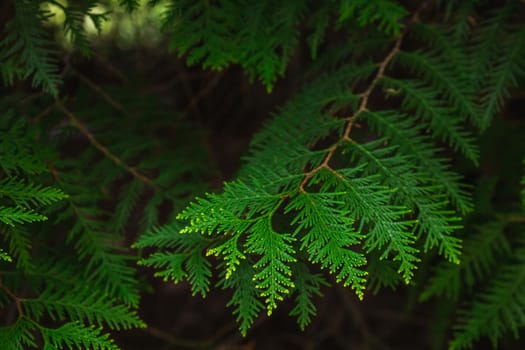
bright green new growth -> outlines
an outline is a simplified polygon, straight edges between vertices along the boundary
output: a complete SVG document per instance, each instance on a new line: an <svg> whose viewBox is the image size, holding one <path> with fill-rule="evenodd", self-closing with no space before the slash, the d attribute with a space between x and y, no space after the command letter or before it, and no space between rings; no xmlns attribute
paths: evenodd
<svg viewBox="0 0 525 350"><path fill-rule="evenodd" d="M170 46L190 64L220 70L238 64L250 78L257 78L270 90L285 73L304 38L314 62L304 76L304 87L277 112L254 137L237 178L225 183L221 193L205 193L209 170L204 150L195 149L199 136L193 124L178 118L172 135L174 118L156 98L139 98L132 90L108 88L94 105L89 92L80 87L74 100L60 96L60 84L69 67L59 74L55 47L43 25L54 14L47 9L50 3L64 15L63 32L73 46L87 57L91 51L83 22L89 18L99 32L109 14L97 12L98 0L87 1L81 6L55 1L13 0L15 14L0 42L0 71L7 86L23 78L54 97L46 116L51 122L40 123L18 108L16 97L2 102L0 121L0 234L4 243L0 250L0 308L16 310L16 317L0 329L0 343L8 349L118 349L107 332L146 326L137 316L141 292L134 264L153 267L155 276L174 283L189 282L192 294L205 297L213 286L230 291L232 311L244 336L263 312L270 316L288 299L293 303L290 313L304 330L316 313L315 301L332 281L350 288L360 300L386 286L415 283L419 267L437 254L440 259L420 298L444 297L457 303L466 294L472 302L460 304L450 349L467 349L485 335L495 344L510 331L517 337L525 325L523 314L525 302L525 231L515 219L525 208L525 175L521 181L521 205L512 213L492 213L473 230L462 232L465 217L477 209L452 157L476 167L480 164L477 132L487 129L525 73L525 28L519 25L522 4L512 1L486 9L475 2L423 2L419 8L405 8L395 0L267 1L168 1L163 13L163 25L170 38ZM131 228L141 234L134 246L142 258L138 259L125 243L125 233ZM86 142L73 154L59 154L79 138ZM119 4L131 13L139 8L141 2L121 0ZM161 206L173 209L168 218L161 218ZM480 18L474 26L468 23L474 15ZM159 131L168 132L168 138L158 138ZM504 230L513 229L517 235L509 237ZM31 289L30 296L23 295L26 285ZM328 46L327 35L337 37ZM159 1L151 0L148 6L159 6Z"/></svg>

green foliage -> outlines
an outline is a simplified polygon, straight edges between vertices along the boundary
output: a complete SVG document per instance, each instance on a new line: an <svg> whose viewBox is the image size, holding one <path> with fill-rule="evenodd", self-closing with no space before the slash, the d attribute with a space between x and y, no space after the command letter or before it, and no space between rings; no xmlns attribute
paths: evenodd
<svg viewBox="0 0 525 350"><path fill-rule="evenodd" d="M368 253L378 250L380 260L391 258L406 283L410 282L419 259L418 237L425 251L437 247L442 256L455 263L459 262L460 240L453 236L459 218L447 204L451 199L461 211L467 212L473 208L468 194L459 184L457 175L450 171L437 154L439 150L430 139L419 136L421 129L412 117L393 111L372 111L368 105L368 96L384 76L386 66L398 50L396 46L379 65L381 69L375 72L367 61L361 69L344 65L332 74L314 82L285 107L274 120L265 127L253 141L251 153L239 180L226 184L223 195L209 194L188 206L178 217L189 222L181 232L200 232L225 242L212 249L225 261L225 276L230 277L239 261L249 256L256 257L254 280L269 314L276 308L277 304L294 287L291 264L301 260L304 252L311 263L318 263L336 276L336 280L351 287L361 299L366 283L366 255L351 248L362 244ZM380 138L374 141L356 141L350 134L353 124L365 120ZM352 92L339 95L333 92L339 80L343 86L360 81L369 81L362 98ZM294 213L289 227L278 234L274 228L279 210L284 214ZM344 122L332 116L345 103L354 106L354 113ZM315 150L315 146L331 134L338 134L339 138L327 148ZM325 81L336 85L331 89L324 89ZM340 165L332 165L337 159Z"/></svg>
<svg viewBox="0 0 525 350"><path fill-rule="evenodd" d="M152 100L150 105L128 94L104 95L112 101L126 97L122 102L134 111L133 122L127 123L120 134L105 134L98 130L113 130L118 120L104 118L114 111L114 106L103 100L94 111L89 100L79 99L68 107L56 101L48 113L50 120L68 119L69 124L60 124L47 130L34 125L23 112L11 108L1 119L0 138L1 169L0 190L0 230L3 240L0 293L4 304L15 310L16 317L9 326L1 329L2 344L9 348L42 347L46 349L118 349L106 331L146 326L138 317L139 289L135 267L136 259L123 242L123 235L133 215L139 214L138 226L147 231L160 222L159 207L164 203L179 206L187 202L188 195L200 192L203 176L202 151L191 147L195 157L180 160L178 169L166 166L188 152L189 142L183 142L180 147L173 147L172 139L143 141L141 135L160 131L173 117L159 109L160 104ZM80 137L85 137L94 143L80 146L67 155L56 153ZM174 149L173 154L165 154L163 162L152 161L147 155L153 150L163 152ZM183 121L178 130L189 139L195 138L195 130ZM196 265L189 275L199 284L204 265ZM108 210L108 199L113 193L119 200L113 209ZM149 203L137 213L138 202L148 197ZM185 185L180 179L190 176L196 181ZM149 120L152 114L157 116L156 123ZM6 104L18 107L7 99ZM42 226L37 223L47 220Z"/></svg>
<svg viewBox="0 0 525 350"><path fill-rule="evenodd" d="M452 349L463 349L470 348L483 336L488 336L495 348L510 333L517 338L524 325L521 315L523 308L523 296L525 292L525 286L523 282L523 271L525 267L523 259L523 208L515 203L511 212L503 213L490 213L489 217L478 217L479 224L472 222L469 226L469 235L464 238L464 246L463 257L460 265L441 263L434 269L434 274L421 295L423 301L435 296L447 298L449 303L461 303L456 315L453 338L448 345Z"/></svg>
<svg viewBox="0 0 525 350"><path fill-rule="evenodd" d="M227 306L234 306L233 314L236 316L236 320L239 324L239 331L245 336L262 309L264 309L264 305L258 297L259 293L254 282L254 277L255 273L251 264L244 260L239 263L235 274L228 278L221 279L218 285L224 289L233 289L233 294Z"/></svg>
<svg viewBox="0 0 525 350"><path fill-rule="evenodd" d="M120 301L137 306L138 300L134 283L134 270L126 263L127 259L112 252L106 237L97 237L94 228L89 232L80 232L86 224L79 215L70 232L70 239L76 238L74 244L79 254L74 260L69 259L67 244L56 248L46 243L54 232L53 225L32 228L32 235L25 224L48 220L48 215L57 218L68 214L55 203L67 201L75 204L78 194L70 197L64 193L71 189L66 185L65 176L52 187L46 185L51 178L49 165L58 161L47 145L42 144L39 132L22 117L15 118L15 112L3 117L1 152L8 161L2 163L4 177L0 182L0 199L3 203L0 218L4 225L0 228L6 245L6 260L9 265L16 264L16 270L2 275L1 293L16 302L18 315L14 324L1 330L4 345L8 348L36 347L34 332L40 332L45 350L64 347L71 348L116 349L107 335L87 324L104 322L112 328L143 326L136 314ZM34 299L17 295L25 283L29 283L37 295ZM92 286L82 290L77 287L79 277ZM46 326L46 317L63 324ZM84 214L89 215L97 214L89 207ZM88 261L87 268L82 267L82 260ZM108 300L106 295L114 295L115 299ZM42 210L48 211L47 215L39 214ZM50 169L57 177L56 168ZM16 159L16 163L8 162Z"/></svg>
<svg viewBox="0 0 525 350"><path fill-rule="evenodd" d="M216 177L199 123L186 118L188 110L174 115L162 99L125 77L126 88L105 83L102 87L75 68L75 52L66 55L51 38L55 29L85 58L92 54L86 20L100 33L111 15L99 0L78 2L12 0L13 11L0 44L0 67L6 91L14 92L0 101L0 310L7 322L0 329L0 344L7 349L119 349L108 332L147 326L138 316L141 294L146 288L138 277L136 264L155 269L154 275L172 283L188 282L193 295L205 296L215 287L229 291L229 303L243 337L263 312L270 316L286 302L293 303L289 313L303 331L317 312L315 302L332 282L350 288L358 299L400 285L422 287L421 301L438 297L458 304L449 349L471 348L479 338L489 337L495 346L509 332L518 337L525 324L525 238L523 231L525 176L521 178L521 207L513 196L506 207L488 213L471 197L472 187L466 184L484 160L479 138L491 125L517 87L522 86L525 73L525 30L520 20L521 3L510 1L503 4L479 5L476 1L424 3L418 8L396 1L185 1L148 1L149 9L162 5L162 23L171 48L189 64L221 71L238 64L250 79L258 78L270 92L305 47L310 51L301 89L273 114L253 138L238 174L215 193L209 183ZM143 2L122 0L117 3L133 16ZM32 93L22 82L30 77L32 87L48 94ZM52 18L62 16L60 28L52 27ZM510 192L516 193L518 179L512 178Z"/></svg>
<svg viewBox="0 0 525 350"><path fill-rule="evenodd" d="M0 252L0 260L8 262L11 262L12 261L12 257L4 251L2 249Z"/></svg>
<svg viewBox="0 0 525 350"><path fill-rule="evenodd" d="M510 246L503 233L505 222L501 220L494 220L476 228L476 234L464 240L463 258L460 265L444 264L440 264L436 269L435 275L431 280L421 297L424 301L433 296L445 296L450 299L457 301L461 293L465 289L471 291L477 281L483 279L489 273L491 265L494 265L498 256L504 256L510 254Z"/></svg>
<svg viewBox="0 0 525 350"><path fill-rule="evenodd" d="M467 310L461 310L458 321L459 323L455 330L455 336L449 347L453 349L470 347L473 341L478 340L481 335L489 336L495 346L497 341L510 330L517 338L519 333L519 329L525 325L521 316L521 309L524 302L523 298L525 286L525 279L523 275L524 260L522 259L515 263L501 268L497 277L490 281L489 285L479 293L477 297ZM522 246L520 250L516 250L513 255L517 258L523 257L524 251Z"/></svg>
<svg viewBox="0 0 525 350"><path fill-rule="evenodd" d="M58 7L62 11L64 16L63 29L64 34L75 47L84 55L89 56L90 52L89 42L84 27L85 19L89 19L98 31L100 33L102 27L102 23L107 20L107 13L96 13L95 10L98 5L98 0L89 0L80 5L81 6L73 4L66 6L57 1L49 1L49 3ZM134 8L135 4L128 4L127 8Z"/></svg>
<svg viewBox="0 0 525 350"><path fill-rule="evenodd" d="M71 322L63 325L57 329L47 329L41 328L43 339L45 345L44 348L55 349L65 348L76 349L111 350L119 349L109 338L107 334L101 334L100 329L85 327L78 323Z"/></svg>
<svg viewBox="0 0 525 350"><path fill-rule="evenodd" d="M356 22L363 27L370 24L374 24L378 29L392 35L399 35L402 28L402 19L409 13L402 5L390 0L384 0L372 2L361 0L357 1L345 0L341 0L340 9L339 21L343 22L348 19Z"/></svg>
<svg viewBox="0 0 525 350"><path fill-rule="evenodd" d="M12 84L15 78L25 78L32 76L32 86L40 88L54 95L58 95L58 85L60 81L56 60L53 56L52 43L45 32L41 27L42 22L45 22L52 14L43 8L43 1L18 0L14 2L16 15L6 26L7 34L0 42L0 50L1 72L5 83Z"/></svg>
<svg viewBox="0 0 525 350"><path fill-rule="evenodd" d="M434 278L422 297L426 298L433 294L439 295L444 294L450 298L458 299L460 294L466 293L473 295L472 300L459 309L453 338L449 345L451 349L459 349L470 348L482 335L490 338L494 346L510 331L517 338L520 330L524 325L521 313L525 288L523 273L524 268L523 253L523 225L517 232L519 237L513 239L512 249L504 236L504 229L509 227L509 222L502 217L482 227L477 235L465 242L465 262L460 266L455 268L443 266L438 267ZM480 289L476 291L473 286ZM483 288L479 287L482 282Z"/></svg>
<svg viewBox="0 0 525 350"><path fill-rule="evenodd" d="M183 236L179 234L181 227L176 224L164 226L146 233L134 247L141 248L153 246L165 249L177 249L178 253L170 253L169 250L157 252L139 262L140 264L154 267L162 271L156 272L155 276L161 277L166 281L171 280L176 283L186 279L190 282L193 295L200 294L204 297L209 290L210 278L211 276L210 263L204 258L203 249L207 247L209 242L204 238L199 235L194 234L190 234Z"/></svg>
<svg viewBox="0 0 525 350"><path fill-rule="evenodd" d="M316 315L316 307L312 300L313 296L322 296L320 290L322 286L329 286L329 285L321 274L313 274L309 272L307 266L303 264L296 267L302 271L294 273L297 277L295 282L296 288L295 306L290 312L290 316L296 316L299 326L303 331L311 321L311 318Z"/></svg>
<svg viewBox="0 0 525 350"><path fill-rule="evenodd" d="M297 28L308 5L305 0L281 1L242 1L238 3L233 1L215 2L172 0L165 15L164 26L169 29L172 38L170 45L172 49L176 49L181 55L187 54L187 60L189 64L202 63L203 68L222 69L232 63L240 64L250 77L258 76L270 91L278 76L283 76L286 67L298 43L298 32ZM270 40L259 40L266 37Z"/></svg>

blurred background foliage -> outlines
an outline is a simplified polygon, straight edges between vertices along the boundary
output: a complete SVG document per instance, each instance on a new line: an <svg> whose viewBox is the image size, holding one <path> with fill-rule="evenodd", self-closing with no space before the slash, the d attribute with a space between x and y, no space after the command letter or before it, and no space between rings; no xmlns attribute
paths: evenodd
<svg viewBox="0 0 525 350"><path fill-rule="evenodd" d="M136 6L131 14L127 8L119 5L120 0L106 0L100 2L94 7L92 12L98 14L104 14L107 19L103 21L99 32L93 21L87 16L84 17L84 28L91 44L95 48L95 51L104 45L114 45L121 49L129 49L135 47L160 48L164 49L165 46L161 46L163 41L166 40L166 35L162 31L162 17L168 8L168 1L160 1L154 6L148 6L149 0L138 0ZM49 25L56 29L57 42L62 44L66 48L70 50L74 48L71 38L66 37L64 31L60 30L64 24L65 16L58 5L51 3L46 3L42 6L46 6L53 15L49 20ZM67 7L69 2L65 0L56 0L57 3Z"/></svg>

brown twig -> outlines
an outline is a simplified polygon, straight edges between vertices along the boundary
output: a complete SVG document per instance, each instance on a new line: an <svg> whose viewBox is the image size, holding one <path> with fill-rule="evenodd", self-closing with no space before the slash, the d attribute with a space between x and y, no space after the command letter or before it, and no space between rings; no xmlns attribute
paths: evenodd
<svg viewBox="0 0 525 350"><path fill-rule="evenodd" d="M22 306L22 301L25 299L17 297L12 291L3 285L0 280L0 289L6 293L15 303L17 311L18 311L19 317L24 317L24 314Z"/></svg>
<svg viewBox="0 0 525 350"><path fill-rule="evenodd" d="M120 103L115 100L108 94L99 86L83 74L73 68L69 70L74 74L85 84L91 89L95 92L111 106L123 114L127 114L125 109Z"/></svg>
<svg viewBox="0 0 525 350"><path fill-rule="evenodd" d="M322 163L313 169L305 173L304 177L299 186L299 191L304 193L305 192L304 188L312 177L314 175L319 171L324 168L328 169L338 176L340 176L338 172L330 167L329 163L333 157L337 149L345 142L354 142L350 137L350 133L354 124L355 119L362 113L368 111L369 99L377 84L384 76L388 66L392 60L399 51L403 40L411 24L417 21L419 17L419 13L428 5L424 2L417 11L415 11L408 23L395 41L394 44L383 60L379 62L376 74L366 89L360 95L361 100L359 106L351 116L346 119L347 121L342 138L335 143L330 147Z"/></svg>
<svg viewBox="0 0 525 350"><path fill-rule="evenodd" d="M149 326L141 330L156 338L160 339L164 341L171 346L175 346L189 348L203 348L210 347L226 334L230 332L236 328L236 324L232 323L226 324L209 337L201 340L188 339L180 338L174 336L155 327Z"/></svg>
<svg viewBox="0 0 525 350"><path fill-rule="evenodd" d="M109 159L111 160L117 165L125 169L130 173L136 178L146 184L154 188L158 187L146 176L142 174L136 169L134 167L130 166L110 151L109 149L99 142L89 129L82 123L78 120L74 114L69 110L58 100L56 102L57 107L67 116L70 121L71 125L78 129L89 141L93 146Z"/></svg>
<svg viewBox="0 0 525 350"><path fill-rule="evenodd" d="M367 89L361 94L361 100L360 104L358 108L349 119L344 132L342 139L346 141L350 141L349 135L351 131L354 119L358 117L361 113L366 112L368 109L369 98L379 80L383 78L387 67L391 61L399 51L402 40L406 31L407 26L404 31L396 40L393 47L387 55L384 60L380 62L377 72L374 78L371 82Z"/></svg>
<svg viewBox="0 0 525 350"><path fill-rule="evenodd" d="M327 168L332 169L330 168L329 163L334 154L338 147L338 143L334 143L328 150L327 154L320 165L306 173L301 183L300 182L299 188L300 192L305 193L304 187L308 182L312 176L320 170L324 168Z"/></svg>
<svg viewBox="0 0 525 350"><path fill-rule="evenodd" d="M56 102L55 102L51 104L43 110L30 121L34 124L37 124L40 120L49 114L56 106Z"/></svg>

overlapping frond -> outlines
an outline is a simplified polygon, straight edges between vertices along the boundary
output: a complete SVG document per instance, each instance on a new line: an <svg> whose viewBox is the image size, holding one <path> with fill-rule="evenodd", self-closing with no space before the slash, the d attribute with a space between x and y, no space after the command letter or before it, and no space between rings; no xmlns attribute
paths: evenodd
<svg viewBox="0 0 525 350"><path fill-rule="evenodd" d="M441 263L436 267L434 275L420 297L423 301L435 296L444 296L453 300L458 300L462 291L471 291L476 282L481 280L487 276L496 261L497 257L502 257L509 254L511 250L508 242L503 233L506 222L501 220L495 220L478 227L474 234L464 239L464 248L461 263L458 265L447 263Z"/></svg>
<svg viewBox="0 0 525 350"><path fill-rule="evenodd" d="M458 322L454 328L455 332L454 337L450 344L450 349L460 349L469 348L482 336L488 336L495 347L502 337L510 333L515 337L519 336L519 332L525 325L524 319L525 305L525 263L524 259L525 253L522 236L518 246L513 250L511 259L499 268L496 275L489 281L487 286L478 293L472 303L459 311Z"/></svg>
<svg viewBox="0 0 525 350"><path fill-rule="evenodd" d="M399 35L402 29L402 19L409 13L402 5L395 1L389 0L383 0L372 2L364 0L353 1L349 0L342 0L340 3L340 8L339 21L344 21L350 18L352 22L356 22L361 26L365 26L371 24L375 27L384 32L391 35Z"/></svg>
<svg viewBox="0 0 525 350"><path fill-rule="evenodd" d="M516 88L518 84L518 79L525 76L525 50L521 44L525 41L525 30L521 27L516 29L500 45L504 46L498 50L498 55L492 62L492 68L488 70L491 72L484 81L482 86L481 101L482 115L481 124L482 128L487 128L494 117L502 109L505 99L509 97L511 93L511 89Z"/></svg>
<svg viewBox="0 0 525 350"><path fill-rule="evenodd" d="M453 323L454 335L449 344L449 349L470 349L481 337L489 337L496 349L500 340L512 334L517 338L525 326L523 319L525 304L522 297L525 291L523 272L525 265L523 259L523 212L521 208L513 213L493 213L487 218L480 218L482 223L477 222L470 225L467 235L464 240L464 248L461 264L453 266L449 264L441 263L435 268L433 276L421 295L421 299L426 300L434 296L445 297L461 305Z"/></svg>
<svg viewBox="0 0 525 350"><path fill-rule="evenodd" d="M136 287L135 271L131 264L132 260L118 250L119 235L109 231L105 222L107 215L97 208L97 203L100 199L94 191L87 193L79 186L66 177L61 177L61 184L66 191L72 194L69 201L69 207L61 216L65 218L74 219L65 243L71 244L77 252L79 258L87 263L85 278L92 283L97 283L103 290L117 299L134 306L138 305L139 298Z"/></svg>
<svg viewBox="0 0 525 350"><path fill-rule="evenodd" d="M193 295L200 294L203 298L209 290L211 274L210 262L206 259L204 249L209 246L209 241L205 238L197 234L191 233L182 234L181 231L182 226L175 222L152 230L144 234L138 242L134 244L135 248L155 247L163 249L140 261L139 264L156 268L158 271L154 276L161 277L166 281L171 280L176 283L186 280L190 283Z"/></svg>
<svg viewBox="0 0 525 350"><path fill-rule="evenodd" d="M80 258L88 261L88 270L81 281L92 285L80 293L77 284L80 271L76 261L48 263L55 260L58 252L65 253L62 259L67 260L64 247L59 245L48 248L43 242L49 239L46 230L30 230L23 224L44 221L61 209L61 205L68 199L71 203L80 201L76 197L65 195L70 191L81 197L76 189L58 184L48 186L51 176L45 177L40 175L50 172L47 162L55 161L51 152L38 141L38 129L30 127L23 118L16 119L11 114L2 119L0 149L6 160L2 157L2 168L0 184L0 233L6 245L6 261L14 260L16 269L7 276L2 276L2 296L15 303L19 303L17 320L12 325L0 328L0 341L5 348L14 349L36 347L42 338L44 348L93 349L117 349L107 335L83 323L104 322L115 328L123 327L128 328L142 325L138 317L123 304L117 304L102 293L124 287L132 281L134 286L133 269L128 265L126 270L115 261L116 256L109 252L112 248L108 243L107 237L97 236L93 229L75 242ZM35 295L34 299L18 297L22 283L30 283ZM79 227L94 219L81 217L73 228L73 232L83 230ZM49 317L64 324L58 327L49 327L44 320ZM134 290L127 295L135 295L125 300L135 305L139 302ZM83 196L82 204L89 203L90 196ZM83 214L94 212L84 208ZM98 274L90 274L98 268ZM53 238L57 234L51 229ZM35 336L35 332L40 332L40 336ZM60 212L63 217L67 212ZM33 249L39 250L37 255Z"/></svg>
<svg viewBox="0 0 525 350"><path fill-rule="evenodd" d="M294 282L295 287L294 292L296 294L295 299L295 306L290 312L290 316L296 316L298 324L301 330L304 330L311 321L311 319L316 313L316 307L312 300L313 297L322 295L320 290L322 286L330 286L321 274L315 274L310 272L305 264L299 264L294 268L302 270L300 273L295 272L296 279Z"/></svg>
<svg viewBox="0 0 525 350"><path fill-rule="evenodd" d="M291 201L285 210L293 210L298 213L291 224L297 223L296 235L300 232L305 232L301 237L301 249L307 253L311 262L319 264L324 268L336 275L337 282L341 282L346 286L350 286L355 290L359 297L363 299L363 294L366 272L360 269L366 264L366 259L362 253L357 252L351 249L360 244L363 237L358 233L353 231L354 221L351 217L351 213L344 206L345 202L341 195L329 193L317 194L301 193Z"/></svg>
<svg viewBox="0 0 525 350"><path fill-rule="evenodd" d="M69 4L65 6L57 2L52 3L63 11L64 17L63 30L65 35L74 47L78 49L84 56L89 56L91 52L90 43L85 28L85 21L89 18L94 26L100 34L102 23L107 20L107 13L98 13L94 11L99 4L99 0L89 0L80 5L74 4ZM128 4L128 9L133 4Z"/></svg>
<svg viewBox="0 0 525 350"><path fill-rule="evenodd" d="M49 156L49 148L43 147L35 147L35 141L38 135L38 129L29 127L27 120L16 115L13 110L4 111L0 119L0 160L0 169L8 175L13 177L20 173L35 175L48 171L45 161Z"/></svg>
<svg viewBox="0 0 525 350"><path fill-rule="evenodd" d="M41 326L40 331L42 335L44 344L44 348L48 347L52 349L60 349L65 348L69 349L104 350L115 350L119 349L115 344L108 334L101 333L101 329L90 326L85 326L79 322L68 322L56 329L42 328Z"/></svg>
<svg viewBox="0 0 525 350"><path fill-rule="evenodd" d="M68 197L61 189L36 182L42 180L37 176L48 171L45 162L51 155L48 148L40 146L37 141L38 131L30 128L27 122L22 118L16 118L14 112L9 112L1 118L0 127L0 173L3 177L0 181L0 233L6 245L5 250L8 255L14 259L18 268L28 270L33 267L30 249L31 245L31 237L24 224L46 221L47 217L44 213L44 209Z"/></svg>
<svg viewBox="0 0 525 350"><path fill-rule="evenodd" d="M408 209L417 211L417 229L426 234L424 246L426 250L439 246L439 252L452 262L459 263L460 245L460 240L452 235L455 230L460 227L456 222L461 219L452 211L447 208L447 201L438 193L434 192L435 188L433 184L425 184L425 175L418 173L419 169L412 168L413 164L406 157L395 153L392 147L379 147L385 141L380 139L363 145L352 142L348 144L350 149L361 161L369 164L370 172L381 174L386 184L396 191L396 196Z"/></svg>
<svg viewBox="0 0 525 350"><path fill-rule="evenodd" d="M111 330L128 329L145 326L143 322L139 319L136 313L131 311L123 304L116 304L104 295L95 293L89 286L79 286L79 287L67 290L54 287L48 288L42 291L38 298L31 299L31 298L26 299L23 304L25 313L32 318L39 319L44 312L54 320L61 321L68 319L81 322L87 322L101 326L108 326Z"/></svg>
<svg viewBox="0 0 525 350"><path fill-rule="evenodd" d="M412 158L422 169L425 178L432 179L437 182L447 195L448 198L453 202L460 213L465 214L473 210L473 205L470 195L460 183L461 177L450 170L450 165L438 154L441 150L434 145L424 134L425 126L418 124L418 121L411 117L400 114L395 111L380 111L378 112L368 112L366 118L372 128L388 138L395 144L399 145L398 151L403 154Z"/></svg>
<svg viewBox="0 0 525 350"><path fill-rule="evenodd" d="M0 327L0 341L6 350L24 350L30 347L36 347L35 337L34 333L35 327L30 320L23 318L19 318L14 324L4 327Z"/></svg>
<svg viewBox="0 0 525 350"><path fill-rule="evenodd" d="M42 6L43 1L16 0L15 3L15 16L7 25L8 34L0 42L0 59L2 62L2 74L4 77L4 82L12 82L15 77L21 77L26 78L32 75L32 86L40 88L54 95L58 95L58 87L61 81L56 63L55 53L52 47L54 43L48 38L48 34L42 26L52 14Z"/></svg>
<svg viewBox="0 0 525 350"><path fill-rule="evenodd" d="M455 109L456 113L460 114L464 121L467 119L473 123L480 124L479 109L474 102L474 87L470 84L468 80L464 80L454 74L454 70L448 67L449 63L431 52L421 51L411 52L401 51L396 57L396 62L407 69L421 77L427 85L433 87L433 90L446 98L450 106Z"/></svg>
<svg viewBox="0 0 525 350"><path fill-rule="evenodd" d="M228 279L225 278L220 280L219 286L225 289L230 289L234 291L231 298L227 305L227 306L234 306L233 314L236 316L236 320L239 324L239 331L245 336L253 323L260 313L264 308L264 304L259 300L259 292L254 281L255 272L252 264L246 261L241 261L236 269L234 274Z"/></svg>
<svg viewBox="0 0 525 350"><path fill-rule="evenodd" d="M115 330L143 327L144 323L139 319L135 311L131 311L126 305L117 303L95 286L86 284L79 284L76 277L83 268L73 260L55 262L43 261L36 266L34 270L25 275L19 275L25 283L32 281L32 287L39 291L38 296L22 298L14 294L9 294L11 298L18 298L18 316L15 322L11 325L0 328L0 339L4 348L11 349L44 348L110 350L120 349L103 329L107 328ZM2 293L13 287L15 274L10 274L8 278L3 275L2 288Z"/></svg>
<svg viewBox="0 0 525 350"><path fill-rule="evenodd" d="M264 298L268 315L269 317L277 307L277 303L283 300L284 296L290 293L291 288L293 288L294 284L291 278L292 274L291 263L296 262L296 258L293 256L295 252L292 244L295 239L291 234L275 232L272 226L272 216L271 214L253 224L249 231L249 235L246 242L246 252L260 257L254 265L255 273L253 278L256 283L256 287L259 291L259 296Z"/></svg>
<svg viewBox="0 0 525 350"><path fill-rule="evenodd" d="M460 115L446 104L438 97L439 93L423 82L413 79L393 79L385 76L380 82L387 88L386 92L399 93L403 95L403 102L401 106L405 113L412 113L420 119L431 133L434 138L445 141L455 150L460 152L475 164L478 164L479 158L479 152L474 135L466 129Z"/></svg>
<svg viewBox="0 0 525 350"><path fill-rule="evenodd" d="M296 0L283 2L275 1L246 1L240 6L231 2L213 3L173 0L165 16L165 25L171 33L171 47L181 54L187 54L187 60L189 64L200 63L205 67L210 67L214 69L222 69L233 63L240 64L250 77L258 77L270 91L278 76L282 76L290 58L298 43L298 32L297 27L308 3L303 0ZM260 40L263 36L270 40Z"/></svg>

